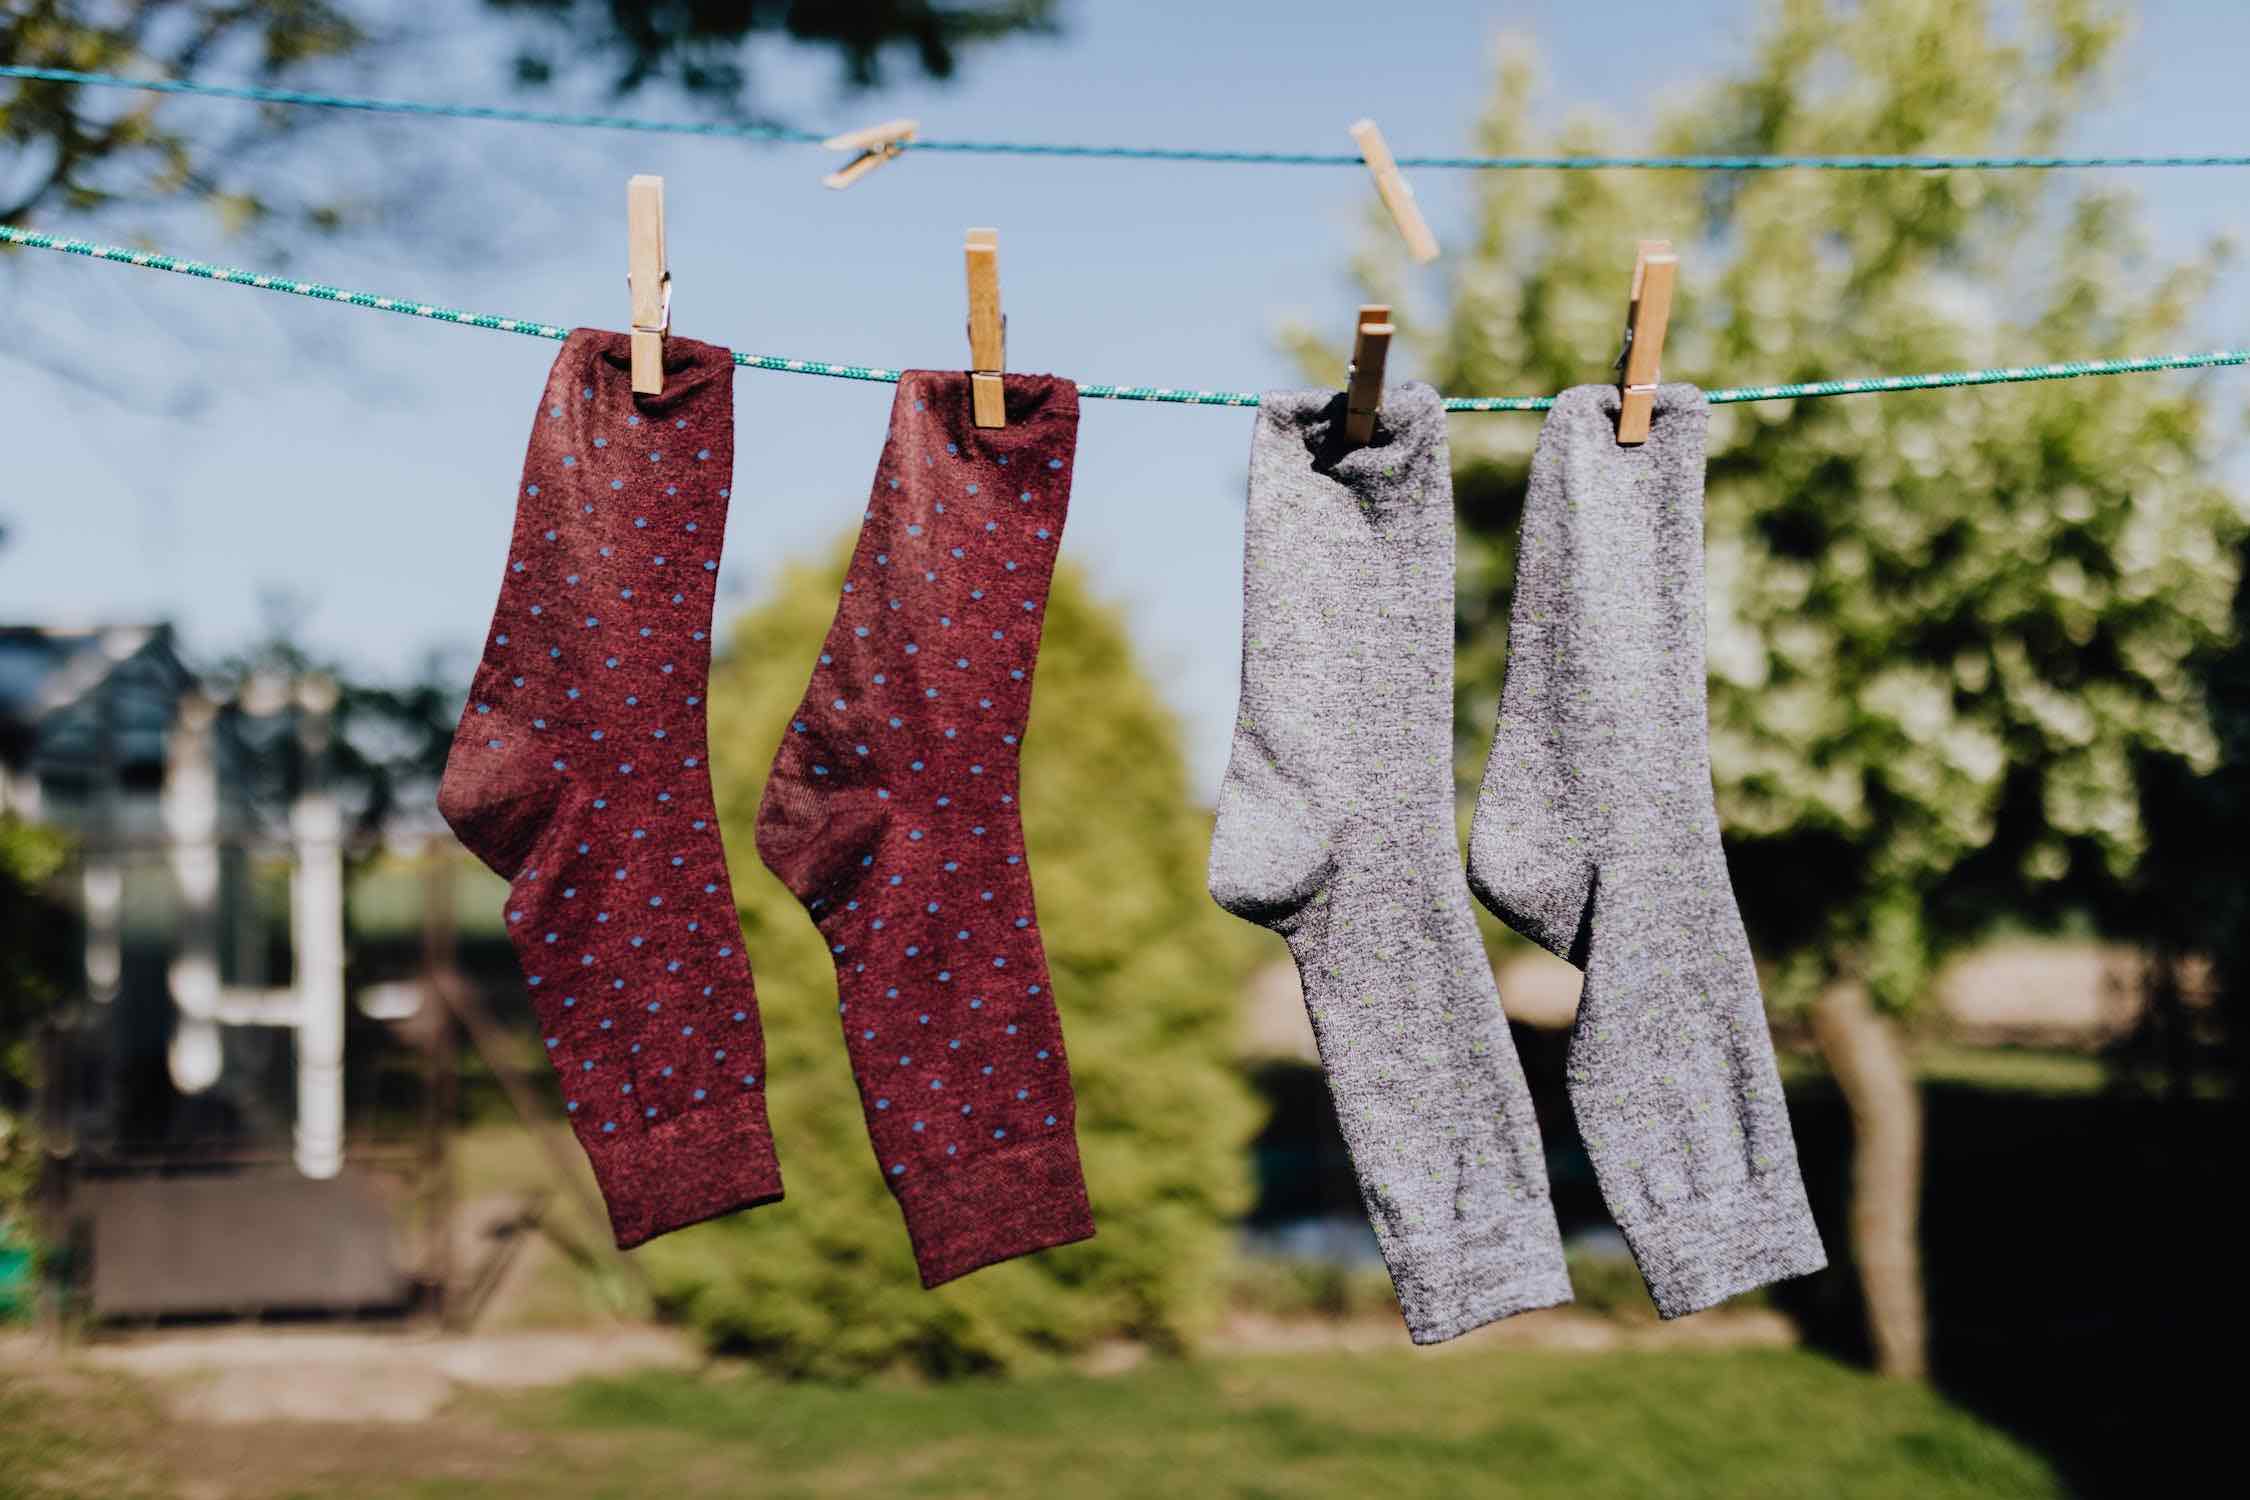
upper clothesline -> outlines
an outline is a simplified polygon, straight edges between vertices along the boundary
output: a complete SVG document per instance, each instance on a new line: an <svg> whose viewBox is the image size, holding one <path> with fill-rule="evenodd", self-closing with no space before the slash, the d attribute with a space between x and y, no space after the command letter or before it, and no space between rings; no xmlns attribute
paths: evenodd
<svg viewBox="0 0 2250 1500"><path fill-rule="evenodd" d="M2185 153L2124 155L1920 155L1898 154L1766 155L1751 154L1655 155L1399 155L1396 166L1445 170L1683 170L1735 172L1801 169L1849 171L2250 167L2250 154ZM151 79L50 67L3 65L0 77L252 102L425 117L720 138L786 144L824 144L823 133L766 123L669 121L617 115L390 99L252 85L215 84L183 79ZM1247 165L1366 167L1360 153L939 139L917 138L896 143L896 151L1119 159Z"/></svg>
<svg viewBox="0 0 2250 1500"><path fill-rule="evenodd" d="M493 315L171 256L0 225L0 244L46 250L440 322L562 341L571 331L560 325ZM1704 392L1707 402L1718 404L1894 392L2243 365L2250 364L2250 349L2222 349L2203 352L1712 389ZM1257 393L1166 387L1079 383L1081 397L1240 408L1260 405ZM891 368L735 352L732 359L738 367L892 384L899 382L901 371ZM1455 396L1442 398L1448 412L1546 411L1554 405L1554 396Z"/></svg>

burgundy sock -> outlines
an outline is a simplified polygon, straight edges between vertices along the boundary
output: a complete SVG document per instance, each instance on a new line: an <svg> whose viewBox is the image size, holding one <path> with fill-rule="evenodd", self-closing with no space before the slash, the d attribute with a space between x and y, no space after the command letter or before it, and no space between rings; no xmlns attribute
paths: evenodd
<svg viewBox="0 0 2250 1500"><path fill-rule="evenodd" d="M620 1248L782 1195L764 1101L764 1050L750 971L724 860L707 767L705 711L713 604L731 482L733 365L728 350L673 337L666 342L664 394L633 395L627 335L579 328L553 363L527 452L509 557L491 632L446 767L439 808L466 847L511 882L506 921L576 1136L590 1157Z"/></svg>
<svg viewBox="0 0 2250 1500"><path fill-rule="evenodd" d="M766 786L756 831L760 855L805 904L832 948L847 1042L880 1167L901 1205L925 1286L933 1286L997 1261L1089 1237L1094 1232L1074 1135L1074 1100L1034 910L1017 803L1018 765L1044 611L1067 505L1079 410L1074 384L1052 377L1006 376L1006 427L975 427L966 374L907 371L900 383L869 509L830 634Z"/></svg>

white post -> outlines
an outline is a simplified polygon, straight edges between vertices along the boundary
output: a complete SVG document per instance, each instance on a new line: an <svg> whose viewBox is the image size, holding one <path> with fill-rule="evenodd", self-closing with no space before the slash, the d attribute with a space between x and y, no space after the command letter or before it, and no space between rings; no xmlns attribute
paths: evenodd
<svg viewBox="0 0 2250 1500"><path fill-rule="evenodd" d="M28 822L40 821L42 814L42 786L36 773L17 775L10 773L4 766L0 766L0 813L12 812Z"/></svg>
<svg viewBox="0 0 2250 1500"><path fill-rule="evenodd" d="M122 907L124 872L114 852L101 847L87 852L81 876L86 925L85 970L89 996L98 1003L106 1004L115 999L122 977Z"/></svg>
<svg viewBox="0 0 2250 1500"><path fill-rule="evenodd" d="M305 1176L331 1178L341 1170L343 1136L344 954L341 813L333 797L316 791L299 797L292 810L292 828L296 844L296 866L292 878L292 927L296 969L298 1106L296 1129L296 1162Z"/></svg>
<svg viewBox="0 0 2250 1500"><path fill-rule="evenodd" d="M84 966L89 998L106 1005L116 999L122 980L123 932L123 904L125 881L114 712L106 693L95 698L95 763L81 876L85 927Z"/></svg>
<svg viewBox="0 0 2250 1500"><path fill-rule="evenodd" d="M221 995L217 906L220 876L218 780L211 741L214 708L192 689L180 701L177 724L170 738L160 808L180 904L178 947L168 967L168 986L179 1015L167 1055L174 1085L184 1093L201 1093L217 1082L224 1064L218 1013Z"/></svg>
<svg viewBox="0 0 2250 1500"><path fill-rule="evenodd" d="M291 820L296 862L292 880L292 926L298 1018L297 1034L298 1098L295 1157L298 1169L310 1178L332 1178L341 1171L343 1155L345 987L344 890L341 809L326 787L322 766L328 746L328 715L337 701L334 683L310 677L300 684L300 702L306 713L303 740L307 762L305 789L293 804Z"/></svg>

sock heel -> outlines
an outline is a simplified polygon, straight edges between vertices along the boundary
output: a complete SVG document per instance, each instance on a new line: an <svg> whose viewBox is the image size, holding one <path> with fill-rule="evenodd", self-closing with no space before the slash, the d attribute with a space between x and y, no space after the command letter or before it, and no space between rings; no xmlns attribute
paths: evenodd
<svg viewBox="0 0 2250 1500"><path fill-rule="evenodd" d="M438 792L438 810L461 844L498 875L513 881L554 823L567 784L557 779L536 780L530 765L502 761L497 765L450 755Z"/></svg>
<svg viewBox="0 0 2250 1500"><path fill-rule="evenodd" d="M1303 832L1301 858L1274 854L1270 840L1250 847L1227 837L1228 824L1223 820L1215 829L1207 878L1207 890L1217 904L1234 916L1276 930L1284 928L1333 882L1337 863L1326 839L1316 840L1308 829ZM1259 830L1270 835L1274 825L1267 823Z"/></svg>
<svg viewBox="0 0 2250 1500"><path fill-rule="evenodd" d="M1481 816L1473 823L1467 872L1470 888L1478 900L1520 935L1538 943L1556 956L1583 967L1587 921L1598 880L1598 871L1590 861L1545 848L1527 838L1510 838Z"/></svg>
<svg viewBox="0 0 2250 1500"><path fill-rule="evenodd" d="M837 810L834 801L824 799L793 770L777 766L766 785L754 826L754 843L761 861L817 918L828 907L849 898L863 882L866 872L860 851L877 847L886 820L880 815Z"/></svg>
<svg viewBox="0 0 2250 1500"><path fill-rule="evenodd" d="M1236 762L1223 782L1213 831L1206 886L1217 905L1240 918L1278 931L1332 882L1337 864L1332 838L1312 821L1300 790ZM1261 746L1256 753L1263 758L1271 753Z"/></svg>

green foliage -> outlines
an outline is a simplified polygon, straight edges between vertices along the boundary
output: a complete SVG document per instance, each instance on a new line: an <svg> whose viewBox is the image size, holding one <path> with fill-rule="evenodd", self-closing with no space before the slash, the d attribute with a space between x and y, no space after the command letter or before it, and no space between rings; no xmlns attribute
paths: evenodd
<svg viewBox="0 0 2250 1500"><path fill-rule="evenodd" d="M884 59L903 51L928 78L950 78L964 50L1014 35L1052 33L1054 0L979 0L975 3L887 0L883 4L808 5L786 0L485 0L490 9L518 23L517 82L546 85L589 59L615 63L614 84L621 93L658 81L732 111L749 112L752 78L742 56L752 38L768 36L836 53L848 84L869 88L884 81ZM221 129L185 130L159 120L164 97L16 79L0 86L0 135L18 164L0 197L0 224L94 213L111 204L193 200L208 203L230 231L272 219L326 231L341 224L340 210L329 201L291 202L238 170L256 149L315 116L296 109L242 110ZM0 63L154 77L217 76L299 83L307 66L376 53L388 18L362 0L133 0L15 0L0 9Z"/></svg>
<svg viewBox="0 0 2250 1500"><path fill-rule="evenodd" d="M431 806L461 710L461 674L434 653L415 678L383 685L360 678L342 664L309 651L301 642L305 605L298 597L274 590L264 600L265 630L260 639L214 664L203 676L203 690L221 704L236 705L256 699L329 698L328 721L315 749L295 734L263 735L239 755L235 768L251 800L269 806L285 806L311 774L341 798L356 837L353 858L363 865L381 855L373 840L404 812L425 811Z"/></svg>
<svg viewBox="0 0 2250 1500"><path fill-rule="evenodd" d="M1024 32L1052 32L1055 0L982 0L978 3L888 0L880 4L802 4L795 0L727 0L723 3L683 5L673 0L486 0L495 10L535 14L551 21L552 45L535 40L517 55L517 74L527 82L545 82L567 67L557 59L604 55L618 61L617 88L628 92L658 78L672 80L691 93L739 102L749 79L741 58L743 42L753 35L781 35L794 42L832 47L837 52L847 84L869 88L884 82L884 60L894 50L908 53L925 76L951 78L962 48Z"/></svg>
<svg viewBox="0 0 2250 1500"><path fill-rule="evenodd" d="M2153 845L2140 882L2141 935L2160 960L2140 1031L2120 1052L2155 1067L2152 1082L2178 1091L2204 1066L2214 1064L2239 1100L2250 1100L2250 883L2242 875L2242 851L2250 842L2250 558L2244 558L2235 602L2233 638L2198 673L2209 698L2221 762L2212 770L2162 763L2143 767L2143 793ZM2217 1003L2205 1009L2184 1003L2200 990ZM2208 981L2199 984L2194 970L2207 963Z"/></svg>
<svg viewBox="0 0 2250 1500"><path fill-rule="evenodd" d="M2219 478L2218 449L2230 426L2203 381L2139 377L1714 408L1708 488L1711 705L1715 781L1738 891L1760 952L1778 963L1776 999L1799 1000L1840 974L1858 975L1893 1009L1916 1001L1937 958L2006 918L2037 926L2076 912L2111 928L2130 923L2126 893L2145 846L2135 768L2153 759L2208 769L2217 753L2194 666L2226 637L2244 515ZM1540 391L1607 378L1636 236L1663 231L1684 255L1666 374L1716 385L2021 363L2207 346L2191 321L2218 259L2153 264L2123 194L2080 175L2022 172L1486 173L1478 180L1473 240L1449 261L1441 304L1423 312L1388 260L1362 264L1370 290L1395 302L1435 381L1448 391ZM1800 154L2041 151L2080 107L2120 28L2098 0L2028 0L2004 36L1984 0L1775 0L1741 75L1702 89L1660 119L1654 151ZM1464 777L1480 772L1501 682L1514 541L1536 423L1492 416L1454 425L1462 522L1460 720ZM1508 56L1475 145L1493 153L1607 150L1607 133L1585 121L1538 141L1532 67Z"/></svg>
<svg viewBox="0 0 2250 1500"><path fill-rule="evenodd" d="M1253 1254L1239 1257L1229 1271L1226 1303L1234 1312L1292 1323L1315 1319L1339 1320L1364 1319L1395 1327L1399 1316L1397 1296L1387 1271L1380 1265L1351 1264L1332 1259Z"/></svg>
<svg viewBox="0 0 2250 1500"><path fill-rule="evenodd" d="M71 926L53 899L48 886L63 866L66 848L55 834L0 812L0 1246L5 1246L8 1221L27 1201L35 1183L37 1156L25 1110L33 1077L36 1028L58 1002L69 970Z"/></svg>
<svg viewBox="0 0 2250 1500"><path fill-rule="evenodd" d="M11 197L0 201L0 223L21 224L43 209L84 215L120 198L142 201L187 197L208 199L232 222L258 216L265 206L256 194L223 186L211 174L223 152L241 149L215 147L158 121L163 95L102 95L97 102L73 85L18 80L0 100L0 135L27 170L10 178ZM206 0L150 0L124 7L81 0L22 0L0 15L0 62L38 67L165 76L192 74L205 59L252 56L259 76L274 79L307 62L346 54L366 40L346 9L322 0L273 0L259 5L213 4ZM269 117L253 128L253 135L279 131L284 122Z"/></svg>
<svg viewBox="0 0 2250 1500"><path fill-rule="evenodd" d="M783 1203L655 1242L644 1253L662 1293L714 1342L786 1371L844 1376L904 1363L936 1373L1005 1367L1116 1335L1184 1345L1216 1308L1231 1219L1246 1205L1251 1100L1231 1064L1232 1022L1247 949L1202 889L1209 827L1190 796L1175 723L1134 660L1117 612L1096 602L1071 568L1059 574L1046 617L1035 709L1025 744L1023 807L1041 927L1070 1048L1084 1161L1099 1234L1092 1241L985 1270L931 1293L920 1289L899 1215L872 1156L840 1033L831 960L801 906L758 862L752 830L765 775L834 611L843 562L786 572L773 599L744 618L712 679L714 782L766 1026L772 1116L788 1197Z"/></svg>

